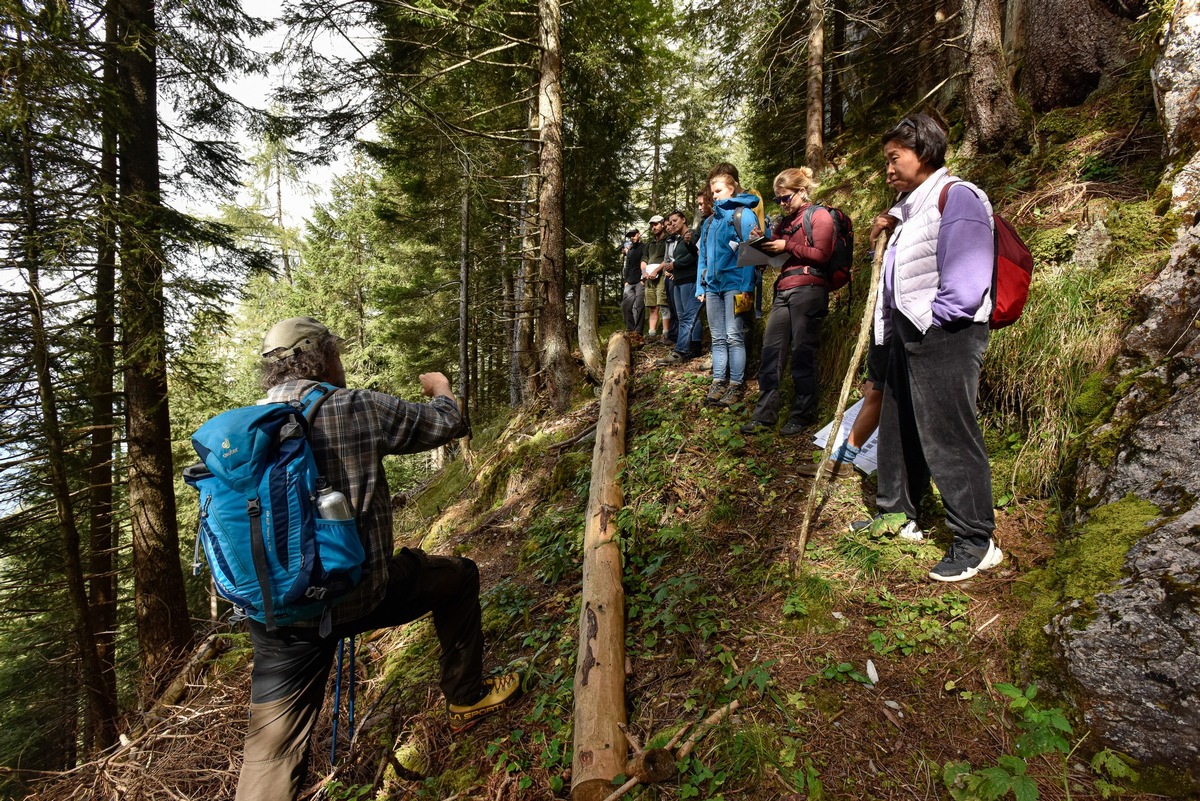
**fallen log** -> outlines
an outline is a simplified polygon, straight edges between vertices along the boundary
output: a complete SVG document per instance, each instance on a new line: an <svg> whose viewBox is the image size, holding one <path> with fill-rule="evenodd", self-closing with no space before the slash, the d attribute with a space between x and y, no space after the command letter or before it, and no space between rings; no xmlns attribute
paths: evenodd
<svg viewBox="0 0 1200 801"><path fill-rule="evenodd" d="M616 515L624 502L618 477L625 450L628 386L631 348L628 338L621 332L610 337L593 454L590 491L585 528L578 659L574 682L574 751L571 796L574 801L600 801L612 792L611 780L625 769L627 745L620 727L625 721L625 697L624 603L621 553L615 538L617 533Z"/></svg>

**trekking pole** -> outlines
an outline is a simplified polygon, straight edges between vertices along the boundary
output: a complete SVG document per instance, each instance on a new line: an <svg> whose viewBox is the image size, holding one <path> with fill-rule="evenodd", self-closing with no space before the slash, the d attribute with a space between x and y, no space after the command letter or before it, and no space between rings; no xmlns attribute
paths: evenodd
<svg viewBox="0 0 1200 801"><path fill-rule="evenodd" d="M804 558L810 525L815 507L820 485L825 476L826 465L830 458L835 440L840 429L850 391L857 377L872 326L882 263L889 233L883 230L877 240L872 266L871 278L863 316L856 344L841 387L835 415L819 466L806 503L805 512L797 543L790 555L790 572L794 575L798 563Z"/></svg>
<svg viewBox="0 0 1200 801"><path fill-rule="evenodd" d="M335 683L335 694L332 725L332 739L330 757L331 766L335 764L336 759L338 726L340 713L341 681L345 643L344 639L339 641L337 653Z"/></svg>

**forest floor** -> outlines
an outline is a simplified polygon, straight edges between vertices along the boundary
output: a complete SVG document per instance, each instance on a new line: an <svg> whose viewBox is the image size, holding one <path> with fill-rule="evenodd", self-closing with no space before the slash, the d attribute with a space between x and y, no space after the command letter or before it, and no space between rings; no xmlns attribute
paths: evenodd
<svg viewBox="0 0 1200 801"><path fill-rule="evenodd" d="M673 780L628 792L627 799L948 799L947 777L962 771L954 798L1079 799L1109 797L1120 781L1091 762L1087 731L1060 702L1030 693L1010 638L1030 604L1021 593L1023 578L1053 554L1045 501L1017 501L997 511L997 537L1006 557L999 567L961 584L939 585L925 577L949 540L935 500L921 520L928 538L921 544L848 533L849 522L873 514L874 481L861 476L832 483L815 521L804 559L793 577L787 557L798 533L811 483L795 475L796 464L813 459L812 437L742 436L757 389L731 410L701 405L710 378L697 364L668 369L652 367L665 348L634 351L620 530L626 565L627 709L630 729L643 743L661 746L686 723L697 722L736 698L741 707L705 735ZM316 737L308 798L568 799L570 788L573 677L578 628L581 538L590 477L591 439L566 444L595 421L599 403L591 400L557 421L518 416L475 452L472 472L457 460L398 512L398 540L435 552L467 555L481 568L488 668L521 665L527 673L525 697L512 710L452 739L436 683L436 640L426 619L396 632L378 632L360 641L357 736L332 773L328 762L332 693ZM250 678L245 635L235 634L216 674L169 720L104 762L87 765L43 788L40 798L229 798L236 782Z"/></svg>

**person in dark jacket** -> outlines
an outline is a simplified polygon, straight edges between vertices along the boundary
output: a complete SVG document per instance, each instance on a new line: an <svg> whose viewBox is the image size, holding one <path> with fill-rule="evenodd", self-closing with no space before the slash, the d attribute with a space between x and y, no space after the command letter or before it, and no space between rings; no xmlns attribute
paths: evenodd
<svg viewBox="0 0 1200 801"><path fill-rule="evenodd" d="M697 320L700 302L696 296L695 285L697 277L698 251L689 234L686 217L681 210L673 210L667 218L668 237L667 244L667 261L663 267L672 282L677 322L677 331L674 349L670 355L655 362L659 366L680 365L689 359L692 351L693 331L698 335Z"/></svg>
<svg viewBox="0 0 1200 801"><path fill-rule="evenodd" d="M625 252L623 275L622 313L626 331L640 334L644 323L644 290L642 270L645 252L638 229L630 229L626 235L632 245Z"/></svg>
<svg viewBox="0 0 1200 801"><path fill-rule="evenodd" d="M740 429L748 435L775 426L782 404L780 382L784 361L790 357L793 386L793 396L788 420L779 433L784 436L796 436L815 421L819 390L816 375L816 355L821 323L828 311L828 285L826 268L834 250L835 226L829 211L811 203L810 196L816 185L810 167L784 169L774 180L775 201L785 214L773 231L772 238L761 245L762 250L772 254L787 253L788 257L775 284L774 295L764 337L759 375L760 396L751 420Z"/></svg>

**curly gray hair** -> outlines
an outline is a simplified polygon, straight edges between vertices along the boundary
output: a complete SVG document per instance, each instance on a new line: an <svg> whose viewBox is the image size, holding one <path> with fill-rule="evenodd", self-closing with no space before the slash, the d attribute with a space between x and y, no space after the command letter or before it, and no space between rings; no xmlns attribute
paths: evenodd
<svg viewBox="0 0 1200 801"><path fill-rule="evenodd" d="M260 364L262 388L266 390L283 383L296 380L330 381L333 377L334 366L339 355L337 338L331 334L326 334L321 339L316 348L273 362L263 360Z"/></svg>

